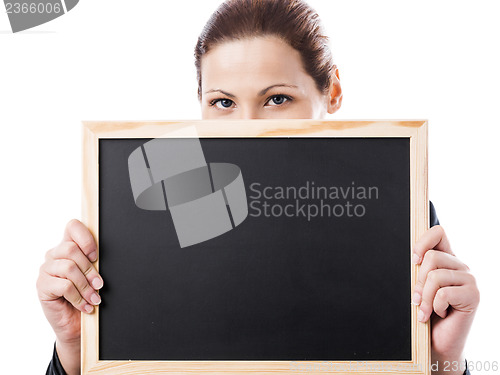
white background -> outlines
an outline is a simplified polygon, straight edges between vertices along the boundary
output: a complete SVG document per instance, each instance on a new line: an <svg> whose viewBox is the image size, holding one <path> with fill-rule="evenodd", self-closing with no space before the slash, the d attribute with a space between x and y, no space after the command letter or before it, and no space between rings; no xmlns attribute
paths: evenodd
<svg viewBox="0 0 500 375"><path fill-rule="evenodd" d="M4 7L0 5L0 124L2 133L1 162L1 230L2 246L0 330L4 348L1 352L0 374L43 374L50 359L55 337L43 314L37 298L35 284L45 252L60 241L67 221L81 214L81 120L145 120L200 119L193 51L199 32L220 1L83 0L65 16L25 32L12 35ZM468 361L500 361L499 285L499 247L498 243L500 202L498 185L500 121L499 117L500 59L498 46L500 31L496 1L354 1L310 0L310 4L319 12L330 38L344 93L343 108L328 119L429 119L429 190L439 218L458 257L470 267L480 286L481 301L465 351Z"/></svg>

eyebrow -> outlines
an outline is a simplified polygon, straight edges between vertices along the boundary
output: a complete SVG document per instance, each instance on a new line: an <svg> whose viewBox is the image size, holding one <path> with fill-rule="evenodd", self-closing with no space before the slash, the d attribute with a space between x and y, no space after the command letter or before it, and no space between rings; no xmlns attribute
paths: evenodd
<svg viewBox="0 0 500 375"><path fill-rule="evenodd" d="M234 95L224 91L220 89L212 89L205 92L205 94L207 94L213 92L220 92L228 96L233 98L235 97Z"/></svg>
<svg viewBox="0 0 500 375"><path fill-rule="evenodd" d="M276 85L272 85L262 90L258 93L260 96L264 95L266 92L272 88L277 87L286 87L297 88L299 87L295 85L283 84L274 84Z"/></svg>
<svg viewBox="0 0 500 375"><path fill-rule="evenodd" d="M297 88L299 87L295 85L283 84L274 84L260 91L258 94L260 96L264 95L264 94L272 88L277 87L286 87ZM205 94L207 94L213 92L220 92L230 97L235 98L235 95L231 94L220 89L212 89L205 92Z"/></svg>

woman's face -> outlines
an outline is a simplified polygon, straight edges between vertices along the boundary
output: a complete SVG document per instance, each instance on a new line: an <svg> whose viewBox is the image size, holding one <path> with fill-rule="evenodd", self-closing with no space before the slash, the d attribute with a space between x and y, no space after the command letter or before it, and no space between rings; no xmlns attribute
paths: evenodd
<svg viewBox="0 0 500 375"><path fill-rule="evenodd" d="M327 113L333 113L340 107L342 96L338 75L334 76L329 96L325 95L318 90L312 77L304 70L299 52L285 42L274 36L265 36L221 43L204 55L201 62L201 101L202 119L259 119L288 118L321 119Z"/></svg>

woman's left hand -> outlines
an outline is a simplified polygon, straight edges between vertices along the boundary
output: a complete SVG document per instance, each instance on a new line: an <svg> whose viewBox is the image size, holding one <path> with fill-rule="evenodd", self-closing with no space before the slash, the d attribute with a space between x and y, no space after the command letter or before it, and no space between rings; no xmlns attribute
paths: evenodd
<svg viewBox="0 0 500 375"><path fill-rule="evenodd" d="M439 224L427 230L415 244L413 250L413 263L421 264L416 285L414 286L413 303L419 305L417 317L420 322L425 322L431 318L431 337L432 363L436 373L457 374L464 374L464 346L480 300L480 296L475 279L467 266L456 257L452 251L444 229Z"/></svg>

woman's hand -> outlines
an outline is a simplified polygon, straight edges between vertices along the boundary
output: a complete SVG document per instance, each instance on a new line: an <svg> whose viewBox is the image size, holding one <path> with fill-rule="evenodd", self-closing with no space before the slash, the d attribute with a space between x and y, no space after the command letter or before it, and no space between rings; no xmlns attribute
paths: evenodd
<svg viewBox="0 0 500 375"><path fill-rule="evenodd" d="M432 357L435 373L442 374L463 374L465 367L463 349L481 297L474 277L470 272L469 268L454 255L444 230L440 225L436 225L426 231L416 243L413 249L413 263L421 264L417 282L414 288L413 303L419 305L417 317L419 321L424 322L431 318L431 341Z"/></svg>
<svg viewBox="0 0 500 375"><path fill-rule="evenodd" d="M94 238L86 226L77 219L73 219L67 223L62 241L55 247L46 252L45 261L40 268L38 280L36 285L40 302L45 315L56 335L56 348L60 361L68 375L80 373L80 328L81 312L89 313L93 312L93 306L100 304L100 298L96 291L102 287L103 281L92 263L97 260L97 248Z"/></svg>

